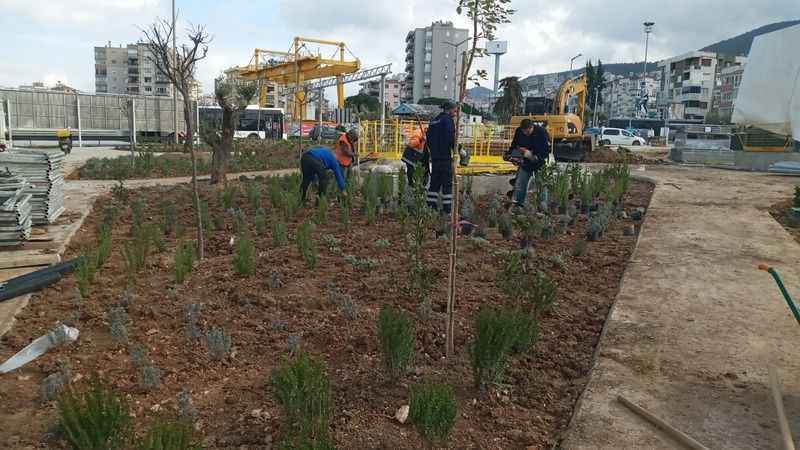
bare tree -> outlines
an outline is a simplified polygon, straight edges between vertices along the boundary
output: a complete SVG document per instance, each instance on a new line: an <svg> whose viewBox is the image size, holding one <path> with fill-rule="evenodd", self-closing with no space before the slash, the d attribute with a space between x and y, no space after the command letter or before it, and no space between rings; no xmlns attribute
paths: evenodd
<svg viewBox="0 0 800 450"><path fill-rule="evenodd" d="M212 146L211 184L226 183L227 170L233 146L234 135L240 112L245 109L255 95L257 88L256 83L229 79L221 78L215 79L215 98L222 110L221 124L211 124L203 127L203 140Z"/></svg>
<svg viewBox="0 0 800 450"><path fill-rule="evenodd" d="M510 22L510 17L515 11L510 8L510 0L460 0L457 9L458 14L465 12L472 25L472 38L469 49L463 53L461 71L459 81L459 99L456 120L453 154L453 204L451 210L451 236L449 260L446 335L446 357L451 358L454 354L454 316L456 289L457 232L459 214L460 192L456 173L458 157L459 136L461 109L466 93L466 86L468 81L486 77L486 72L482 70L477 71L475 75L470 75L471 68L476 57L481 57L485 54L485 50L477 46L481 40L492 41L498 25Z"/></svg>
<svg viewBox="0 0 800 450"><path fill-rule="evenodd" d="M182 97L186 131L184 144L191 156L192 168L192 182L196 220L198 255L200 259L204 259L204 249L203 228L197 180L197 160L194 147L194 117L190 95L190 85L195 75L197 62L205 58L208 50L208 45L212 39L203 26L191 26L185 31L188 42L180 45L173 51L171 43L176 32L172 22L163 19L157 20L142 31L151 54L150 59L156 68L157 72L170 80Z"/></svg>

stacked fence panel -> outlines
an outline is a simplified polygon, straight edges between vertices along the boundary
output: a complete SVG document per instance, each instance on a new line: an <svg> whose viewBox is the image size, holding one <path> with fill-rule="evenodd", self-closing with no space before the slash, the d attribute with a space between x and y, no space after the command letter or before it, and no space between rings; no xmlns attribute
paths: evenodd
<svg viewBox="0 0 800 450"><path fill-rule="evenodd" d="M26 191L31 187L26 179L7 171L1 171L0 176L0 247L17 246L30 238L32 222L31 211L31 203L32 195Z"/></svg>
<svg viewBox="0 0 800 450"><path fill-rule="evenodd" d="M31 217L33 224L42 225L53 223L64 211L64 179L62 166L65 157L64 153L57 149L51 150L46 149L28 150L17 150L0 153L0 168L25 179L28 183L22 194L31 194Z"/></svg>

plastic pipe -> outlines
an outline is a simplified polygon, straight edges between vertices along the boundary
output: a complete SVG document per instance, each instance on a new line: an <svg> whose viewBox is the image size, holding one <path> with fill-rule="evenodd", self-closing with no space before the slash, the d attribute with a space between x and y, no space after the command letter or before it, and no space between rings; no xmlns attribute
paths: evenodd
<svg viewBox="0 0 800 450"><path fill-rule="evenodd" d="M800 325L800 312L794 302L784 285L781 278L775 269L772 268L765 264L760 264L758 268L771 274L779 288L786 302L793 314L796 320Z"/></svg>

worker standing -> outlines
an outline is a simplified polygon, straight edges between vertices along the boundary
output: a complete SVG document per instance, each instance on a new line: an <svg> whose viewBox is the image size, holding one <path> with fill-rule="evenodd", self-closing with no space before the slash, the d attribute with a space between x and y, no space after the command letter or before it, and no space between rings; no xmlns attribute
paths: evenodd
<svg viewBox="0 0 800 450"><path fill-rule="evenodd" d="M332 171L339 189L342 193L346 192L346 182L343 170L333 151L326 147L322 146L316 146L305 151L301 157L300 163L302 176L301 187L301 196L303 204L306 204L307 191L310 184L316 181L317 185L318 197L326 195L328 182L328 171Z"/></svg>
<svg viewBox="0 0 800 450"><path fill-rule="evenodd" d="M357 148L357 144L359 137L358 129L354 127L341 134L337 142L335 149L336 158L344 170L347 178L349 178L351 168L355 159Z"/></svg>
<svg viewBox="0 0 800 450"><path fill-rule="evenodd" d="M546 164L550 151L550 139L546 129L533 123L530 119L523 119L515 132L510 148L504 155L504 159L511 161L518 167L514 185L513 198L514 205L519 208L523 207L527 196L529 184L535 173Z"/></svg>
<svg viewBox="0 0 800 450"><path fill-rule="evenodd" d="M430 154L431 166L430 182L427 194L427 202L430 207L436 208L438 203L438 197L441 191L443 212L450 213L453 199L453 185L452 181L453 173L453 149L455 141L455 124L453 118L456 114L456 105L448 101L442 105L442 112L430 121L426 136L427 143Z"/></svg>
<svg viewBox="0 0 800 450"><path fill-rule="evenodd" d="M425 130L421 124L417 127L413 127L409 133L407 145L402 156L402 160L406 166L406 174L409 186L415 186L417 172L421 168L423 177L421 181L423 186L427 184L427 180L430 170L429 153L427 149L426 142Z"/></svg>

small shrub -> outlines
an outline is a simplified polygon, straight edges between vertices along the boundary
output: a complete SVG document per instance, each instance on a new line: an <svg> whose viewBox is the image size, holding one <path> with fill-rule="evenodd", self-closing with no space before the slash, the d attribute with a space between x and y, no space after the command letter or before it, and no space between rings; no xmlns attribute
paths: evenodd
<svg viewBox="0 0 800 450"><path fill-rule="evenodd" d="M487 222L489 227L492 228L497 227L499 222L500 208L501 207L499 197L495 194L491 194L489 200L487 211Z"/></svg>
<svg viewBox="0 0 800 450"><path fill-rule="evenodd" d="M324 443L330 441L329 430L332 411L332 399L329 379L324 366L301 351L292 358L287 360L279 367L274 370L271 376L271 383L278 403L283 407L288 426L293 431L287 440L291 442L303 441L312 443L312 446L302 448L317 448L317 441Z"/></svg>
<svg viewBox="0 0 800 450"><path fill-rule="evenodd" d="M257 213L253 219L253 223L257 234L262 235L266 232L267 228L267 219L265 215L261 213Z"/></svg>
<svg viewBox="0 0 800 450"><path fill-rule="evenodd" d="M344 258L345 262L349 263L358 269L371 270L380 266L380 262L372 258L366 257L362 258L354 255L346 255Z"/></svg>
<svg viewBox="0 0 800 450"><path fill-rule="evenodd" d="M555 302L556 298L556 292L557 288L555 282L545 273L541 271L536 271L536 273L530 277L531 286L527 290L526 300L531 310L534 314L538 315L550 309Z"/></svg>
<svg viewBox="0 0 800 450"><path fill-rule="evenodd" d="M475 338L471 350L471 357L475 384L478 389L484 390L491 384L499 381L505 368L509 356L515 344L519 342L518 332L514 327L516 323L516 317L509 310L484 308L480 311L475 321Z"/></svg>
<svg viewBox="0 0 800 450"><path fill-rule="evenodd" d="M513 318L513 322L512 329L516 331L516 335L512 346L512 350L517 353L525 352L531 348L538 339L539 333L539 321L535 315L520 308L512 308L504 312Z"/></svg>
<svg viewBox="0 0 800 450"><path fill-rule="evenodd" d="M288 244L288 232L287 227L285 223L281 221L274 221L272 229L273 237L273 242L276 247L279 247Z"/></svg>
<svg viewBox="0 0 800 450"><path fill-rule="evenodd" d="M204 231L214 231L214 225L211 217L209 205L207 201L201 201L200 206L200 213L202 225Z"/></svg>
<svg viewBox="0 0 800 450"><path fill-rule="evenodd" d="M192 423L196 421L199 415L198 410L192 405L191 398L189 391L184 387L178 395L177 397L178 409L179 416L183 419L192 422Z"/></svg>
<svg viewBox="0 0 800 450"><path fill-rule="evenodd" d="M390 306L383 306L379 312L378 333L385 368L389 378L395 379L402 375L413 360L414 354L415 329L413 321L408 315Z"/></svg>
<svg viewBox="0 0 800 450"><path fill-rule="evenodd" d="M251 207L255 211L261 207L261 200L262 198L261 187L258 183L254 182L250 182L246 184L246 193L248 201Z"/></svg>
<svg viewBox="0 0 800 450"><path fill-rule="evenodd" d="M290 334L287 338L287 349L291 355L299 351L302 345L303 339L302 341L302 336L295 334Z"/></svg>
<svg viewBox="0 0 800 450"><path fill-rule="evenodd" d="M124 244L123 251L126 267L130 280L133 280L138 272L146 266L150 251L150 246L153 241L154 235L152 226L146 226L142 225L137 227L132 239Z"/></svg>
<svg viewBox="0 0 800 450"><path fill-rule="evenodd" d="M583 239L578 239L580 240L576 241L571 251L571 256L578 257L583 256L586 254L588 246L587 242Z"/></svg>
<svg viewBox="0 0 800 450"><path fill-rule="evenodd" d="M251 238L246 235L241 235L236 241L234 259L234 268L239 275L248 276L252 276L256 271L256 260L257 254L255 246Z"/></svg>
<svg viewBox="0 0 800 450"><path fill-rule="evenodd" d="M136 450L201 450L203 447L199 438L197 437L192 423L184 420L168 420L161 418L157 418L154 422L147 434L138 446Z"/></svg>
<svg viewBox="0 0 800 450"><path fill-rule="evenodd" d="M796 186L795 187L793 201L793 207L800 208L800 185Z"/></svg>
<svg viewBox="0 0 800 450"><path fill-rule="evenodd" d="M220 202L224 209L229 209L233 207L234 202L235 198L238 193L238 189L236 185L230 184L223 189L220 193Z"/></svg>
<svg viewBox="0 0 800 450"><path fill-rule="evenodd" d="M76 267L75 272L76 283L80 293L83 298L88 297L90 291L90 287L93 282L96 271L96 253L92 250L87 248L84 249Z"/></svg>
<svg viewBox="0 0 800 450"><path fill-rule="evenodd" d="M391 245L390 241L387 239L377 239L374 244L376 248L382 249L386 249L390 247Z"/></svg>
<svg viewBox="0 0 800 450"><path fill-rule="evenodd" d="M314 218L315 223L319 225L327 224L328 220L329 201L327 196L324 195L319 198Z"/></svg>
<svg viewBox="0 0 800 450"><path fill-rule="evenodd" d="M457 405L455 395L451 386L444 384L438 384L430 382L424 382L410 388L409 413L409 421L414 424L417 430L429 446L440 445L448 440L457 416Z"/></svg>
<svg viewBox="0 0 800 450"><path fill-rule="evenodd" d="M270 289L278 289L282 287L284 283L283 282L282 274L278 271L271 271L269 277L269 285Z"/></svg>
<svg viewBox="0 0 800 450"><path fill-rule="evenodd" d="M223 360L230 352L232 345L231 337L221 328L214 328L206 333L206 342L210 358L216 361Z"/></svg>
<svg viewBox="0 0 800 450"><path fill-rule="evenodd" d="M190 273L191 273L196 255L195 254L195 245L194 241L183 242L185 241L179 241L175 251L175 275L176 283L182 284Z"/></svg>
<svg viewBox="0 0 800 450"><path fill-rule="evenodd" d="M111 192L113 200L116 202L123 205L127 204L130 198L130 192L124 185L123 180L117 180L117 184L112 187Z"/></svg>
<svg viewBox="0 0 800 450"><path fill-rule="evenodd" d="M547 260L555 267L562 270L566 268L567 264L565 257L563 253L559 253L552 255L548 256Z"/></svg>
<svg viewBox="0 0 800 450"><path fill-rule="evenodd" d="M498 219L498 229L500 233L504 239L509 240L513 238L513 230L512 219L509 214L502 214Z"/></svg>
<svg viewBox="0 0 800 450"><path fill-rule="evenodd" d="M347 193L341 196L341 223L344 225L345 229L349 231L351 226L351 219L352 197L351 193ZM348 183L348 188L352 189L351 187L352 183Z"/></svg>
<svg viewBox="0 0 800 450"><path fill-rule="evenodd" d="M202 309L202 305L195 303L189 303L184 308L184 329L187 336L191 339L196 339L201 337L202 335L201 331L198 325L199 320Z"/></svg>
<svg viewBox="0 0 800 450"><path fill-rule="evenodd" d="M176 210L174 202L167 200L161 203L162 217L162 227L163 235L168 236L172 234L175 230L175 225L177 222Z"/></svg>
<svg viewBox="0 0 800 450"><path fill-rule="evenodd" d="M88 388L82 392L78 392L68 389L58 397L59 424L68 443L76 450L98 450L124 448L129 436L131 428L131 420L128 405L122 396L115 393L109 388L97 380L93 380Z"/></svg>
<svg viewBox="0 0 800 450"><path fill-rule="evenodd" d="M63 361L59 361L59 367L58 371L47 376L42 382L40 386L40 399L44 404L57 398L60 393L69 386L72 378L72 374L70 365Z"/></svg>
<svg viewBox="0 0 800 450"><path fill-rule="evenodd" d="M340 250L341 239L336 238L333 234L324 234L321 238L323 243L331 253L336 254L341 254L341 248Z"/></svg>
<svg viewBox="0 0 800 450"><path fill-rule="evenodd" d="M112 228L110 224L103 224L100 229L99 233L97 249L95 253L95 268L98 269L104 265L110 255L112 247Z"/></svg>
<svg viewBox="0 0 800 450"><path fill-rule="evenodd" d="M152 390L156 389L160 386L161 382L162 371L148 362L140 368L139 377L139 382L142 387L146 390Z"/></svg>
<svg viewBox="0 0 800 450"><path fill-rule="evenodd" d="M377 205L376 201L372 198L367 198L364 205L367 222L368 225L374 225L377 220Z"/></svg>
<svg viewBox="0 0 800 450"><path fill-rule="evenodd" d="M317 262L317 250L312 235L313 226L310 222L306 222L301 225L298 228L296 239L298 248L308 268L313 270L316 266Z"/></svg>
<svg viewBox="0 0 800 450"><path fill-rule="evenodd" d="M346 294L342 294L340 298L340 307L345 317L349 320L355 320L358 316L358 306L350 295Z"/></svg>
<svg viewBox="0 0 800 450"><path fill-rule="evenodd" d="M150 361L148 349L144 346L140 344L132 344L129 348L131 359L135 367L141 367L145 365Z"/></svg>
<svg viewBox="0 0 800 450"><path fill-rule="evenodd" d="M110 332L113 338L116 343L126 345L129 341L129 336L127 327L130 323L130 319L124 307L120 306L113 306L109 311Z"/></svg>

